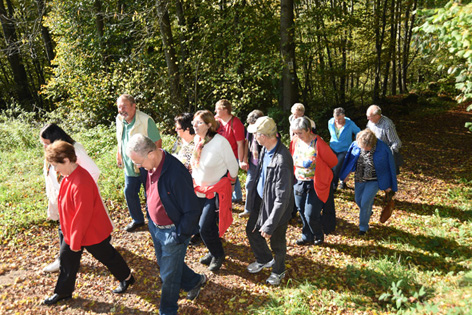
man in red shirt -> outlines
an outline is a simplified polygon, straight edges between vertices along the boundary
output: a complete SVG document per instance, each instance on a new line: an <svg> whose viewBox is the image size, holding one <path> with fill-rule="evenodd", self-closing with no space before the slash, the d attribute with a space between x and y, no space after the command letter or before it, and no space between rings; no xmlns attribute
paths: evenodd
<svg viewBox="0 0 472 315"><path fill-rule="evenodd" d="M160 268L160 275L162 282L162 289L159 314L177 314L180 288L187 292L187 299L192 300L198 296L202 287L207 282L207 277L203 274L197 274L186 265L184 261L188 244L192 235L196 233L201 210L197 197L194 192L193 183L191 176L186 167L171 154L157 147L151 139L141 134L134 134L127 144L126 153L137 167L142 167L148 171L146 186L147 200L149 219L148 225L153 241L158 264Z"/></svg>
<svg viewBox="0 0 472 315"><path fill-rule="evenodd" d="M231 114L232 108L231 102L225 99L220 99L215 105L216 118L220 125L218 129L218 133L226 138L231 145L234 154L239 163L239 167L247 172L249 166L247 162L244 158L244 153L245 135L244 126L239 119ZM232 199L233 202L242 202L242 196L241 185L238 177L237 176Z"/></svg>

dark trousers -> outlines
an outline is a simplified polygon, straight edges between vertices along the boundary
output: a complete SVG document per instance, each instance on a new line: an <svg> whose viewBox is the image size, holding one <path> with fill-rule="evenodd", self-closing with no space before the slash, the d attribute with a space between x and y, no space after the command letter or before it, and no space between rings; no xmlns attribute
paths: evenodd
<svg viewBox="0 0 472 315"><path fill-rule="evenodd" d="M250 214L246 228L246 232L251 248L253 251L257 262L266 264L273 259L271 248L273 250L275 263L271 271L279 275L285 271L286 248L286 234L288 222L280 225L275 229L269 240L271 249L270 249L265 238L261 234L259 230L261 226L257 226L257 220L259 215L260 207L262 201L260 197L257 195L253 210L252 208Z"/></svg>
<svg viewBox="0 0 472 315"><path fill-rule="evenodd" d="M218 219L218 214L216 211L216 201L217 197L216 195L213 199L203 198L199 198L200 206L202 209L202 211L199 222L200 235L202 239L209 251L213 257L221 257L225 255L223 246L219 236Z"/></svg>
<svg viewBox="0 0 472 315"><path fill-rule="evenodd" d="M340 172L346 155L347 153L347 151L341 152L336 152L332 151L336 154L338 161L337 165L332 169L333 171L333 176L332 183L334 190L336 190L338 185Z"/></svg>
<svg viewBox="0 0 472 315"><path fill-rule="evenodd" d="M75 288L76 275L79 269L83 248L78 252L72 251L69 245L64 241L62 244L60 252L60 273L54 292L61 295L71 295ZM122 281L126 279L130 274L131 271L127 264L117 250L110 244L111 236L109 236L103 241L97 244L89 246L85 246L84 248L103 264L104 264L117 280Z"/></svg>

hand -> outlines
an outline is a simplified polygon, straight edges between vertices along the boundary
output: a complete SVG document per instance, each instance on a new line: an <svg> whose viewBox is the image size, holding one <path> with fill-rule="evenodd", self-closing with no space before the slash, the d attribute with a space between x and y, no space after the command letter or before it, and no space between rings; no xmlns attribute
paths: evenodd
<svg viewBox="0 0 472 315"><path fill-rule="evenodd" d="M82 250L75 250L71 249L71 251L76 252L80 252Z"/></svg>
<svg viewBox="0 0 472 315"><path fill-rule="evenodd" d="M391 188L387 188L385 191L386 193L387 191L387 193L391 191Z"/></svg>
<svg viewBox="0 0 472 315"><path fill-rule="evenodd" d="M271 237L272 236L268 234L261 230L260 229L261 236L267 239L270 239Z"/></svg>
<svg viewBox="0 0 472 315"><path fill-rule="evenodd" d="M241 169L246 170L244 171L248 171L249 167L249 164L247 162L241 161L239 163Z"/></svg>
<svg viewBox="0 0 472 315"><path fill-rule="evenodd" d="M123 168L123 164L121 155L119 154L117 154L116 157L117 166L120 168Z"/></svg>

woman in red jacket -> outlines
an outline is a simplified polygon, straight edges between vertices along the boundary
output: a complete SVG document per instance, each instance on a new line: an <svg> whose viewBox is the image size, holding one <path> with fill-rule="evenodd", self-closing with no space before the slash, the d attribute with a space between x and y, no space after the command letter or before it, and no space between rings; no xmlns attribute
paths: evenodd
<svg viewBox="0 0 472 315"><path fill-rule="evenodd" d="M67 142L58 140L46 148L46 160L54 167L56 172L64 176L60 188L58 198L58 206L61 228L65 239L60 250L60 273L53 295L45 300L44 304L51 305L65 299L71 298L75 285L76 276L80 265L80 260L84 247L97 259L106 266L120 283L113 293L124 293L135 281L127 264L122 257L110 243L113 226L102 200L97 186L91 175L77 163L77 157L73 146Z"/></svg>
<svg viewBox="0 0 472 315"><path fill-rule="evenodd" d="M332 168L337 164L337 157L321 137L312 132L312 125L309 119L305 117L301 117L292 121L291 125L294 135L290 145L290 151L293 156L295 177L297 181L294 186L295 202L301 217L303 224L302 234L301 238L296 241L297 245L306 245L310 244L321 245L324 241L324 235L333 231L335 226L335 218L334 199L331 184L333 176Z"/></svg>

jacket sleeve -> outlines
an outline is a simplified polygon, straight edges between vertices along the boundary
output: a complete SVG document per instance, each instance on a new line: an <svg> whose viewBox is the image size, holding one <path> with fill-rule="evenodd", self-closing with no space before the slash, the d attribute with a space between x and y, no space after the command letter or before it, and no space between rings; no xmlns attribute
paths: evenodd
<svg viewBox="0 0 472 315"><path fill-rule="evenodd" d="M391 178L390 185L389 189L390 188L395 192L398 190L397 183L396 168L392 152L388 148L386 145L387 149L388 159L389 170L390 180Z"/></svg>
<svg viewBox="0 0 472 315"><path fill-rule="evenodd" d="M183 166L177 168L181 172L171 175L176 177L171 180L171 186L170 191L173 192L173 202L178 211L180 211L180 222L176 223L177 229L177 233L174 237L179 243L183 242L194 234L200 217L201 211L199 202L194 190L193 182L189 172Z"/></svg>
<svg viewBox="0 0 472 315"><path fill-rule="evenodd" d="M355 171L356 167L356 162L357 158L353 153L353 149L357 146L357 142L353 142L350 146L346 154L340 173L340 177L339 177L342 181L353 171Z"/></svg>
<svg viewBox="0 0 472 315"><path fill-rule="evenodd" d="M87 231L91 223L93 217L94 201L93 194L95 186L90 183L89 185L80 184L82 185L77 185L71 189L71 198L75 207L75 213L74 217L71 221L70 232L70 248L73 250L80 250Z"/></svg>
<svg viewBox="0 0 472 315"><path fill-rule="evenodd" d="M277 166L279 169L277 172L278 175L275 184L276 197L273 204L273 208L268 218L261 227L261 231L271 235L278 226L284 215L291 208L293 201L292 197L293 185L293 163L290 156L281 158L281 161L278 161ZM288 157L291 161L287 161Z"/></svg>
<svg viewBox="0 0 472 315"><path fill-rule="evenodd" d="M336 155L329 146L322 138L318 136L317 144L319 149L317 154L319 154L321 159L330 167L328 168L332 168L337 165L338 160Z"/></svg>

